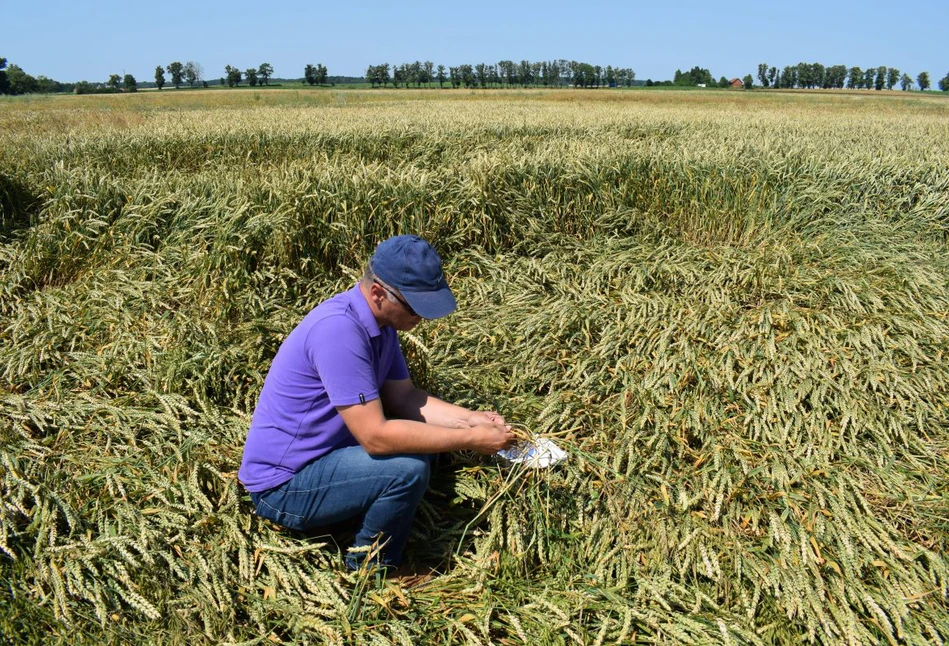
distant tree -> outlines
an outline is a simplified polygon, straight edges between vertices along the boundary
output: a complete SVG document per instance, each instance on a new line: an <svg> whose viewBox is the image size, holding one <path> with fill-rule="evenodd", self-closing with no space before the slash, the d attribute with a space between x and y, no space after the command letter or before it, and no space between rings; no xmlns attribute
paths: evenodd
<svg viewBox="0 0 949 646"><path fill-rule="evenodd" d="M708 69L696 66L687 72L677 71L672 84L684 86L694 86L703 85L708 86L714 83L713 77Z"/></svg>
<svg viewBox="0 0 949 646"><path fill-rule="evenodd" d="M158 89L160 90L164 87L165 83L164 68L160 65L155 68L155 82Z"/></svg>
<svg viewBox="0 0 949 646"><path fill-rule="evenodd" d="M539 62L534 62L530 64L530 74L533 86L539 85L543 79L542 75L543 71L543 63Z"/></svg>
<svg viewBox="0 0 949 646"><path fill-rule="evenodd" d="M924 71L919 74L917 78L917 83L919 87L922 91L928 90L930 86L930 78L928 72Z"/></svg>
<svg viewBox="0 0 949 646"><path fill-rule="evenodd" d="M256 74L260 79L261 84L265 85L269 85L269 80L273 73L273 68L271 64L265 62L261 64L256 71Z"/></svg>
<svg viewBox="0 0 949 646"><path fill-rule="evenodd" d="M436 78L439 83L439 87L442 88L446 79L445 66L440 63L437 68Z"/></svg>
<svg viewBox="0 0 949 646"><path fill-rule="evenodd" d="M87 81L81 81L75 84L73 91L76 95L94 93L96 89L93 85Z"/></svg>
<svg viewBox="0 0 949 646"><path fill-rule="evenodd" d="M532 83L532 68L530 62L526 60L522 60L518 67L518 75L521 86L526 87Z"/></svg>
<svg viewBox="0 0 949 646"><path fill-rule="evenodd" d="M863 72L860 67L851 67L848 74L847 87L849 89L859 88L862 83L863 76Z"/></svg>
<svg viewBox="0 0 949 646"><path fill-rule="evenodd" d="M435 67L433 61L425 61L422 69L423 73L424 81L427 85L431 84L435 77Z"/></svg>
<svg viewBox="0 0 949 646"><path fill-rule="evenodd" d="M184 67L182 63L176 61L169 64L166 69L171 76L171 81L175 88L178 89L183 81L184 75Z"/></svg>
<svg viewBox="0 0 949 646"><path fill-rule="evenodd" d="M862 87L865 89L872 89L874 86L874 77L876 73L876 68L872 67L868 67L864 72L863 83Z"/></svg>
<svg viewBox="0 0 949 646"><path fill-rule="evenodd" d="M323 85L327 83L327 68L320 63L315 65L307 65L305 69L305 81L311 85ZM385 80L388 81L388 65L368 66L366 74L366 79L374 87L378 84L383 84L382 72L384 67L384 72ZM259 69L257 72L259 76Z"/></svg>
<svg viewBox="0 0 949 646"><path fill-rule="evenodd" d="M58 81L55 81L40 74L40 75L36 77L36 91L42 94L51 94L55 92L62 92L66 91L68 86ZM72 89L76 89L74 85Z"/></svg>
<svg viewBox="0 0 949 646"><path fill-rule="evenodd" d="M390 65L387 63L369 67L368 73L370 77L370 82L373 87L380 85L384 87L390 82ZM320 77L320 71L321 65L316 66L316 77L318 81Z"/></svg>
<svg viewBox="0 0 949 646"><path fill-rule="evenodd" d="M18 95L34 93L38 91L39 87L37 79L23 71L20 67L14 64L10 64L6 69L7 93L14 95Z"/></svg>
<svg viewBox="0 0 949 646"><path fill-rule="evenodd" d="M478 63L474 68L478 83L480 87L484 88L487 86L489 75L488 69L488 65L482 63Z"/></svg>
<svg viewBox="0 0 949 646"><path fill-rule="evenodd" d="M887 70L886 85L887 90L892 90L895 85L899 82L901 74L900 70L896 68L890 68Z"/></svg>
<svg viewBox="0 0 949 646"><path fill-rule="evenodd" d="M913 80L907 73L903 73L900 80L900 85L902 90L905 91L909 90L913 84Z"/></svg>
<svg viewBox="0 0 949 646"><path fill-rule="evenodd" d="M848 75L848 69L846 65L834 65L825 69L825 78L824 87L836 89L844 89Z"/></svg>
<svg viewBox="0 0 949 646"><path fill-rule="evenodd" d="M796 66L798 73L797 77L798 85L802 88L809 88L813 87L813 75L810 64L802 62Z"/></svg>
<svg viewBox="0 0 949 646"><path fill-rule="evenodd" d="M721 88L728 88L730 85L730 81L724 76L723 76L719 79L718 83L718 87ZM651 84L651 82L648 83Z"/></svg>
<svg viewBox="0 0 949 646"><path fill-rule="evenodd" d="M824 88L826 71L823 65L819 63L806 63L802 62L797 65L798 71L798 83L803 88Z"/></svg>
<svg viewBox="0 0 949 646"><path fill-rule="evenodd" d="M945 92L949 90L949 73L947 73L946 76L939 80L938 85L941 91Z"/></svg>
<svg viewBox="0 0 949 646"><path fill-rule="evenodd" d="M242 79L241 71L238 69L229 65L225 67L226 76L226 80L229 87L239 86Z"/></svg>
<svg viewBox="0 0 949 646"><path fill-rule="evenodd" d="M461 77L461 81L465 88L472 88L476 87L476 78L472 66L468 64L463 64L458 67Z"/></svg>
<svg viewBox="0 0 949 646"><path fill-rule="evenodd" d="M778 71L775 66L769 68L768 75L768 79L772 87L776 87L776 83Z"/></svg>
<svg viewBox="0 0 949 646"><path fill-rule="evenodd" d="M780 87L787 89L793 88L797 86L798 72L797 66L786 66L781 75L782 79Z"/></svg>
<svg viewBox="0 0 949 646"><path fill-rule="evenodd" d="M766 88L769 87L768 70L768 65L765 63L759 63L758 68L757 75L761 85Z"/></svg>
<svg viewBox="0 0 949 646"><path fill-rule="evenodd" d="M545 79L551 87L559 87L561 84L561 68L557 60L548 62L547 67L547 71L545 75Z"/></svg>
<svg viewBox="0 0 949 646"><path fill-rule="evenodd" d="M884 66L880 66L876 69L876 73L873 87L877 91L882 90L886 83L887 72L887 68Z"/></svg>
<svg viewBox="0 0 949 646"><path fill-rule="evenodd" d="M568 86L572 85L574 81L573 76L573 66L571 62L565 59L558 59L557 64L559 68L560 77L559 86Z"/></svg>
<svg viewBox="0 0 949 646"><path fill-rule="evenodd" d="M6 72L4 71L7 65L7 59L0 57L0 94L7 94L9 90L9 85Z"/></svg>
<svg viewBox="0 0 949 646"><path fill-rule="evenodd" d="M107 82L108 87L116 91L119 87L119 84L122 79L118 74L111 74Z"/></svg>
<svg viewBox="0 0 949 646"><path fill-rule="evenodd" d="M257 68L252 67L245 70L244 75L248 83L252 87L256 87L258 83Z"/></svg>
<svg viewBox="0 0 949 646"><path fill-rule="evenodd" d="M753 79L751 75L752 74L747 74L743 79L744 89L748 90L752 88L753 86Z"/></svg>
<svg viewBox="0 0 949 646"><path fill-rule="evenodd" d="M127 92L137 92L137 84L136 80L133 75L129 74L125 74L123 80L124 90Z"/></svg>
<svg viewBox="0 0 949 646"><path fill-rule="evenodd" d="M574 87L586 88L593 87L595 77L596 73L595 69L592 65L585 63L571 62L571 74Z"/></svg>
<svg viewBox="0 0 949 646"><path fill-rule="evenodd" d="M202 79L203 71L199 63L189 61L184 64L184 76L190 87L197 87L198 82Z"/></svg>
<svg viewBox="0 0 949 646"><path fill-rule="evenodd" d="M506 82L509 87L511 87L517 82L516 73L516 66L511 60L499 61L498 66L500 73L500 77Z"/></svg>
<svg viewBox="0 0 949 646"><path fill-rule="evenodd" d="M36 92L45 94L69 91L70 85L71 85L74 92L75 86L71 84L69 85L58 82L42 75L38 75L35 80L36 86Z"/></svg>

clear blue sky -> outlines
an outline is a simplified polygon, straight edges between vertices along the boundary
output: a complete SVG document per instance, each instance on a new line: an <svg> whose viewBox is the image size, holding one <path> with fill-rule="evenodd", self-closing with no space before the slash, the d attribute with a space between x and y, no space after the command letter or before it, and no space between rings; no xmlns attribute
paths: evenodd
<svg viewBox="0 0 949 646"><path fill-rule="evenodd" d="M35 76L42 75L60 81L105 81L111 73L131 73L140 81L153 81L155 67L177 60L201 63L205 79L221 78L228 63L243 70L269 61L277 77L300 78L307 63L323 63L331 75L363 76L367 65L430 60L447 67L463 63L561 59L633 68L638 79L670 79L677 68L707 67L715 78L755 74L759 62L781 67L803 61L863 67L885 65L915 75L927 70L934 82L949 72L949 47L944 30L949 14L949 0L834 1L800 0L776 3L765 0L655 0L647 2L481 0L468 3L434 2L346 2L174 0L158 3L109 0L83 2L59 0L0 0L0 55Z"/></svg>

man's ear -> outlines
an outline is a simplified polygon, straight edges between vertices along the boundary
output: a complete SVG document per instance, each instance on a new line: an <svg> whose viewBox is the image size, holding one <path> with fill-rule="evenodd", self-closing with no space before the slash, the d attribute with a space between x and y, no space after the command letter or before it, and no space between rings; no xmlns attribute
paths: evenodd
<svg viewBox="0 0 949 646"><path fill-rule="evenodd" d="M387 295L384 289L378 284L372 281L368 286L368 293L370 301L371 301L376 309L381 309L383 300L386 300Z"/></svg>

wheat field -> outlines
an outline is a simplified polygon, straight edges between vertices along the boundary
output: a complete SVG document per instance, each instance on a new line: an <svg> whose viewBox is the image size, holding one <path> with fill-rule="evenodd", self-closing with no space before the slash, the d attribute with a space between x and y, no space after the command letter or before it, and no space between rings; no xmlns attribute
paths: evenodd
<svg viewBox="0 0 949 646"><path fill-rule="evenodd" d="M0 630L8 643L475 644L946 644L949 629L949 99L913 93L780 94L751 92L270 90L257 92L142 92L137 95L6 99L0 103ZM525 470L468 454L442 461L416 519L406 558L436 575L416 588L343 567L336 535L290 533L257 518L236 477L244 437L266 370L281 341L311 307L355 282L378 241L402 232L422 235L438 248L460 306L457 312L402 337L416 383L466 407L496 408L518 427L556 440L570 457L550 470Z"/></svg>

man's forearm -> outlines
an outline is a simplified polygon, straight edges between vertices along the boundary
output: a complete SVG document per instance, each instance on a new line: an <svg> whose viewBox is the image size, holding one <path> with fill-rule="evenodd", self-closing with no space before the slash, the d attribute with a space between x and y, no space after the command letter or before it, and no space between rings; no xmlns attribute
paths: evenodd
<svg viewBox="0 0 949 646"><path fill-rule="evenodd" d="M433 454L474 448L474 439L471 434L477 431L469 428L454 428L406 419L390 419L375 433L368 438L363 438L363 446L370 454L379 455L402 453L414 453Z"/></svg>
<svg viewBox="0 0 949 646"><path fill-rule="evenodd" d="M339 413L352 434L368 453L375 455L387 455L397 453L438 453L466 449L470 449L486 454L492 454L508 446L513 439L502 418L495 413L475 412L442 401L414 388L394 392L389 390L388 416L380 399L338 407Z"/></svg>
<svg viewBox="0 0 949 646"><path fill-rule="evenodd" d="M438 426L450 428L463 428L471 425L469 421L473 411L457 405L446 402L419 388L414 388L411 392L400 401L386 402L386 406L392 417L419 421Z"/></svg>

